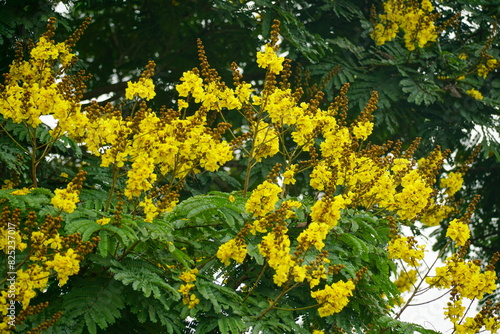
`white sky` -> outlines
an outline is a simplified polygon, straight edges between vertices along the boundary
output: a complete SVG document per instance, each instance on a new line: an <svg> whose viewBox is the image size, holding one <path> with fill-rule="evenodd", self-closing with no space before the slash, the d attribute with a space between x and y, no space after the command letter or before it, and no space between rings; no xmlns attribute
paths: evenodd
<svg viewBox="0 0 500 334"><path fill-rule="evenodd" d="M450 296L449 293L437 300L433 300L445 294L446 290L431 289L424 294L418 296L413 299L411 304L423 304L423 305L412 306L407 307L402 314L401 320L404 321L418 324L428 329L436 330L445 334L453 333L453 325L444 315L444 308L447 304ZM419 244L426 244L426 254L424 260L429 266L434 262L438 255L437 252L432 251L432 243L435 239L432 237L428 237L437 227L423 230L424 237L417 237ZM476 314L477 302L474 302L469 312L466 316L473 316ZM433 270L431 271L431 275L434 275L434 269L444 265L442 261L438 260ZM469 305L467 301L471 301L464 298L463 306L467 308ZM411 232L403 231L403 235L411 235ZM424 303L428 301L432 301L431 303L425 304ZM403 297L408 296L408 292Z"/></svg>

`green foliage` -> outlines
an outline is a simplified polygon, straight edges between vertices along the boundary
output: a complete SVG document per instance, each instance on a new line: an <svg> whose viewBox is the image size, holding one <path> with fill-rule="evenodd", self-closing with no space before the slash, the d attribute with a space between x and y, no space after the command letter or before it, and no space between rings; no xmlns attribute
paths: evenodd
<svg viewBox="0 0 500 334"><path fill-rule="evenodd" d="M248 161L244 156L223 171L201 173L187 179L180 202L171 212L154 219L153 223L144 222L142 208L134 201L119 209L124 196L113 191L124 188L124 180L115 181L113 175L74 141L64 136L52 143L48 127L41 124L34 132L24 124L15 124L2 118L0 122L0 179L18 180L20 188L32 184L28 163L33 141L41 145L48 144L47 158L38 161L39 186L26 195L10 195L11 190L0 189L0 207L18 207L24 215L35 210L40 218L62 214L49 204L54 190L65 187L81 167L88 172L77 210L66 215L60 232L65 235L78 233L85 242L97 236L101 239L96 249L81 262L81 271L60 288L53 277L47 291L38 294L34 302L50 301L49 307L29 319L18 331L25 331L42 323L58 311L63 312L62 318L47 332L52 333L243 333L251 328L254 333L311 333L311 327L362 331L375 323L379 332L430 334L434 331L387 316L386 305L399 297L399 292L390 279L396 265L385 255L390 232L388 222L361 210L344 210L339 224L327 240L326 248L335 264L344 265L343 269L326 283L354 279L360 270L366 269L347 308L333 316L322 318L311 308L315 303L308 286L298 286L268 312L264 312L281 293L274 285L271 270L257 247L263 236L250 236L247 259L242 263L226 267L212 256L223 243L235 237L251 218L245 210L246 198L239 192L246 177L244 168ZM493 72L486 79L476 76L476 68L485 52L498 59L498 35L491 33L499 8L497 4L462 1L448 1L437 5L443 22L459 11L466 12L471 25L464 20L458 21L456 30L447 27L443 33L449 37L413 52L407 51L401 38L378 47L370 38L370 3L361 0L311 1L150 1L69 1L69 13L58 21L62 27L77 26L83 16L92 15L94 20L76 48L83 57L78 65L95 75L84 98L91 99L110 93L109 102L121 98L128 79L139 75L139 70L151 57L157 62L158 104L171 105L176 96L173 86L184 71L197 65L196 38L203 39L211 66L227 70L231 61L238 60L247 81L260 81L253 57L262 37L268 38L272 19L279 18L282 23L283 50L291 59L304 63L305 72L313 78L299 77L297 81L323 81L327 102L332 101L343 84L350 83L349 119L364 107L373 90L380 92L374 142L381 143L387 139L423 137L424 151L436 144L454 152L454 164L466 161L471 144L470 131L478 126L484 130L483 152L466 180L466 187L459 196L467 204L479 189L483 196L473 220L473 240L483 258L488 258L499 246L497 188L500 183L498 160L500 152L497 140L489 131L498 127L499 87L498 72ZM38 35L57 2L35 1L20 5L9 1L0 4L0 45L10 54L16 39ZM192 292L202 300L195 309L188 309L181 301L179 276L185 269L201 268ZM289 220L289 235L295 237L301 233L313 200L306 197L295 218ZM252 170L249 179L250 190L264 179L278 160L268 159ZM249 125L235 112L227 117L235 129ZM301 195L309 180L299 174L293 192ZM485 96L480 102L466 95L469 88L480 89ZM4 72L11 60L6 56L0 63ZM231 72L224 70L219 74L230 82ZM95 221L105 217L112 220L103 226ZM445 229L437 246L444 247ZM311 252L305 260L312 261L318 255ZM459 53L468 54L468 60L459 59ZM376 9L380 9L381 1L375 1ZM305 96L316 93L312 88Z"/></svg>

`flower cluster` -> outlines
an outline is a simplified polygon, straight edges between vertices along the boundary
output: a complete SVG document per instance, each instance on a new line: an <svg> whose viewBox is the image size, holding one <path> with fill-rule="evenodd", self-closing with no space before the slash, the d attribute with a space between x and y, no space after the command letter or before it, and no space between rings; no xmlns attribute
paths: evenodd
<svg viewBox="0 0 500 334"><path fill-rule="evenodd" d="M495 290L497 277L494 270L488 270L482 273L480 266L473 261L465 261L456 255L448 258L445 262L445 266L436 268L436 273L435 277L428 277L427 282L432 285L442 288L449 288L453 286L461 296L471 299L482 299L485 293L491 293Z"/></svg>
<svg viewBox="0 0 500 334"><path fill-rule="evenodd" d="M46 262L46 268L55 270L57 273L60 287L67 283L68 277L74 275L78 273L80 269L79 262L79 255L75 253L73 249L69 248L63 256L59 252L55 255L53 260Z"/></svg>
<svg viewBox="0 0 500 334"><path fill-rule="evenodd" d="M279 199L279 195L282 190L278 185L266 181L261 184L254 190L249 198L246 203L245 207L247 212L252 213L256 217L260 217L264 216L275 209L275 206Z"/></svg>
<svg viewBox="0 0 500 334"><path fill-rule="evenodd" d="M258 66L265 69L269 69L270 72L274 74L279 74L283 69L283 65L284 57L280 57L277 55L272 45L266 44L263 52L257 52L257 62Z"/></svg>
<svg viewBox="0 0 500 334"><path fill-rule="evenodd" d="M477 100L482 100L484 98L482 94L477 90L473 88L466 91L466 94Z"/></svg>
<svg viewBox="0 0 500 334"><path fill-rule="evenodd" d="M410 237L406 237L398 236L394 238L389 242L388 247L389 257L395 259L401 259L409 265L413 267L418 267L418 260L422 260L424 257L424 252L425 246L423 245L417 246L415 238Z"/></svg>
<svg viewBox="0 0 500 334"><path fill-rule="evenodd" d="M420 48L424 47L427 43L437 40L438 32L434 23L435 18L431 13L434 8L429 0L416 1L396 0L388 0L383 3L385 14L378 15L379 21L375 26L371 36L375 41L377 45L382 45L396 37L399 30L404 31L404 39L406 48L410 51L415 50L416 45Z"/></svg>
<svg viewBox="0 0 500 334"><path fill-rule="evenodd" d="M178 290L181 293L182 297L183 304L188 305L188 308L194 308L200 301L194 293L190 293L192 289L195 285L190 282L196 281L196 274L198 273L198 269L195 268L184 272L178 277L187 284L182 284Z"/></svg>
<svg viewBox="0 0 500 334"><path fill-rule="evenodd" d="M347 305L349 301L348 297L352 296L352 292L355 287L354 283L350 280L346 281L347 282L341 281L337 282L330 285L326 285L324 289L320 290L312 291L310 296L317 300L320 305L318 311L321 317L325 317L339 312Z"/></svg>
<svg viewBox="0 0 500 334"><path fill-rule="evenodd" d="M88 242L83 242L79 234L64 236L58 232L61 227L62 217L46 216L42 223L38 222L38 218L36 212L30 212L26 215L21 214L21 209L10 209L9 206L4 206L0 219L1 239L0 237L1 250L7 254L8 250L5 236L13 234L7 233L12 227L16 226L16 248L26 260L13 264L9 271L14 272L16 277L15 291L16 301L20 302L23 310L28 310L31 301L40 292L44 291L49 286L51 276L56 276L60 287L65 285L70 277L77 274L80 269L80 262L85 254L89 253L96 245L98 238L94 238ZM8 313L7 304L8 293L5 289L0 296L0 316L5 321L0 324L0 329L8 327L4 317Z"/></svg>
<svg viewBox="0 0 500 334"><path fill-rule="evenodd" d="M399 273L398 277L394 283L398 289L401 293L404 292L409 291L414 288L415 284L417 281L417 270L413 269L412 269L408 271L404 270Z"/></svg>
<svg viewBox="0 0 500 334"><path fill-rule="evenodd" d="M146 71L143 72L141 78L136 82L128 82L126 92L125 90L125 95L127 99L132 100L136 96L142 99L149 100L153 98L156 94L154 91L154 84L151 78L154 73L155 63L151 61L146 67Z"/></svg>
<svg viewBox="0 0 500 334"><path fill-rule="evenodd" d="M68 213L72 212L76 209L76 205L79 201L79 196L86 173L85 171L80 171L76 177L67 185L66 189L56 189L54 197L51 200L51 202L56 208Z"/></svg>
<svg viewBox="0 0 500 334"><path fill-rule="evenodd" d="M10 67L10 71L6 76L6 81L0 92L0 114L16 123L24 123L34 128L41 124L40 115L52 115L58 122L58 126L52 132L56 138L65 132L71 136L79 137L83 135L88 119L85 114L81 112L81 105L79 101L79 97L84 87L83 82L85 76L82 71L71 80L67 80L67 72L76 60L76 56L72 53L69 44L65 42L56 43L48 36L41 36L30 52L28 60L17 59ZM55 20L50 20L48 25L54 27Z"/></svg>
<svg viewBox="0 0 500 334"><path fill-rule="evenodd" d="M247 250L243 240L239 239L231 239L225 243L220 246L216 254L217 258L227 266L230 264L229 260L232 259L238 263L242 263L245 258L247 254Z"/></svg>
<svg viewBox="0 0 500 334"><path fill-rule="evenodd" d="M487 56L485 62L479 65L478 66L477 70L477 74L481 77L485 79L488 75L488 74L494 70L498 67L499 67L500 63L498 60L490 56Z"/></svg>
<svg viewBox="0 0 500 334"><path fill-rule="evenodd" d="M462 246L464 246L466 242L470 237L470 231L467 225L467 224L464 223L456 219L453 219L449 224L449 226L447 230L446 237L450 237L453 241L455 241L457 245Z"/></svg>

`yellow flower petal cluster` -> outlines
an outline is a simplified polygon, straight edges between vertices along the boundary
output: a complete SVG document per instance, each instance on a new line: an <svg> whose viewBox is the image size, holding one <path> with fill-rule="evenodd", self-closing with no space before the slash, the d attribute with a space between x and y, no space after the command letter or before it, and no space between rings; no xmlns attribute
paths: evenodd
<svg viewBox="0 0 500 334"><path fill-rule="evenodd" d="M470 237L470 231L468 225L458 220L459 219L455 219L451 221L447 230L446 237L450 237L456 244L460 246L464 246L466 242Z"/></svg>
<svg viewBox="0 0 500 334"><path fill-rule="evenodd" d="M29 194L31 190L25 187L22 189L15 190L10 193L12 195L25 195Z"/></svg>
<svg viewBox="0 0 500 334"><path fill-rule="evenodd" d="M394 197L398 210L398 214L401 219L412 219L424 209L427 205L433 192L432 188L427 185L417 169L412 170L402 178L401 184L403 188L401 192L397 193Z"/></svg>
<svg viewBox="0 0 500 334"><path fill-rule="evenodd" d="M290 240L286 233L289 230L285 227L278 227L276 230L271 232L264 236L262 241L258 247L261 254L267 259L269 266L275 270L275 274L273 276L273 280L276 285L281 286L288 281L291 268L294 268L295 263L290 253Z"/></svg>
<svg viewBox="0 0 500 334"><path fill-rule="evenodd" d="M429 0L423 0L419 3L418 1L394 0L386 0L383 4L385 14L378 15L379 21L375 26L371 36L375 41L377 45L382 45L396 38L398 31L402 30L404 33L405 46L410 51L415 50L415 45L421 48L429 42L436 41L438 36L438 32L435 26L431 13L434 8Z"/></svg>
<svg viewBox="0 0 500 334"><path fill-rule="evenodd" d="M413 267L418 267L418 260L422 260L424 257L424 253L425 245L416 246L416 242L413 238L397 236L390 241L388 245L389 258L396 259L400 259L404 261L409 265Z"/></svg>
<svg viewBox="0 0 500 334"><path fill-rule="evenodd" d="M279 199L279 195L282 190L278 185L271 183L266 180L262 184L258 185L256 189L252 191L252 193L246 203L245 206L246 211L253 214L254 217L262 217L274 210L275 206Z"/></svg>
<svg viewBox="0 0 500 334"><path fill-rule="evenodd" d="M284 57L279 57L274 48L269 44L265 44L263 52L257 52L257 62L258 66L262 68L267 69L274 74L279 74L283 69L283 65Z"/></svg>
<svg viewBox="0 0 500 334"><path fill-rule="evenodd" d="M127 174L128 178L127 183L127 187L124 193L127 198L137 197L141 195L142 192L147 191L151 189L154 181L156 181L157 176L154 172L155 166L154 159L150 157L145 153L141 153L134 160L132 167Z"/></svg>
<svg viewBox="0 0 500 334"><path fill-rule="evenodd" d="M471 299L482 299L484 294L491 293L497 288L496 282L497 278L495 271L489 270L482 272L480 266L472 261L466 261L459 259L455 256L449 257L445 262L445 266L436 268L436 275L433 277L427 277L426 281L429 285L444 289L447 289L453 286L461 296Z"/></svg>
<svg viewBox="0 0 500 334"><path fill-rule="evenodd" d="M70 53L69 49L65 43L54 44L54 42L48 39L44 36L41 36L35 47L31 50L30 54L32 59L39 61L56 60L60 58L63 65L66 65L75 55Z"/></svg>
<svg viewBox="0 0 500 334"><path fill-rule="evenodd" d="M5 85L0 92L0 114L16 123L26 122L30 127L36 127L41 124L40 115L52 115L58 121L57 126L51 133L59 136L65 133L72 137L82 136L88 120L85 114L81 112L81 105L75 95L76 91L71 80L63 80L67 70L64 66L69 64L74 56L64 42L56 44L52 41L42 36L31 51L29 60L19 60L12 63ZM63 66L61 70L59 65Z"/></svg>
<svg viewBox="0 0 500 334"><path fill-rule="evenodd" d="M127 82L127 87L125 93L126 98L130 100L134 99L136 96L142 99L149 100L155 97L156 94L154 90L155 87L152 78L141 78L136 82Z"/></svg>
<svg viewBox="0 0 500 334"><path fill-rule="evenodd" d="M79 255L73 251L70 247L64 255L62 255L59 253L55 254L54 259L46 262L46 268L56 270L59 282L59 286L62 286L66 284L69 277L78 273L80 269Z"/></svg>
<svg viewBox="0 0 500 334"><path fill-rule="evenodd" d="M5 250L6 250L8 245L9 245L9 240L12 240L12 238L14 238L16 247L17 250L22 251L26 249L27 245L22 239L21 235L19 231L15 231L15 233L13 234L9 234L8 230L4 228L1 232L0 235L0 249ZM9 238L10 235L10 239Z"/></svg>
<svg viewBox="0 0 500 334"><path fill-rule="evenodd" d="M272 125L262 121L258 121L254 126L254 149L253 156L255 160L259 162L264 158L271 156L273 156L279 152L279 139L276 130Z"/></svg>
<svg viewBox="0 0 500 334"><path fill-rule="evenodd" d="M443 220L449 217L454 210L452 207L445 205L441 205L433 204L429 206L429 207L419 220L427 226L436 226L440 224Z"/></svg>
<svg viewBox="0 0 500 334"><path fill-rule="evenodd" d="M477 100L482 100L484 98L482 94L477 90L473 88L466 91L466 94Z"/></svg>
<svg viewBox="0 0 500 334"><path fill-rule="evenodd" d="M188 283L196 281L196 275L198 274L198 270L199 269L196 268L192 269L182 272L178 279L180 279L185 282Z"/></svg>
<svg viewBox="0 0 500 334"><path fill-rule="evenodd" d="M290 166L289 167L283 174L283 182L285 185L288 184L295 184L296 182L295 178L294 177L297 172L298 166L297 164L294 164Z"/></svg>
<svg viewBox="0 0 500 334"><path fill-rule="evenodd" d="M484 64L480 64L477 69L477 74L481 77L485 79L488 75L488 74L494 70L498 67L500 63L497 59L493 58L488 58Z"/></svg>
<svg viewBox="0 0 500 334"><path fill-rule="evenodd" d="M349 132L348 128L344 127L343 128L330 130L324 133L325 140L320 145L321 152L324 157L339 157L342 153L345 147L351 144L351 136Z"/></svg>
<svg viewBox="0 0 500 334"><path fill-rule="evenodd" d="M251 93L253 90L251 85L246 83L241 83L234 89L229 88L217 82L213 81L206 84L203 83L203 79L195 71L186 71L181 78L181 83L176 85L176 89L181 97L187 97L192 96L196 104L199 103L208 110L214 110L219 111L224 108L231 110L232 109L240 109L243 103L248 103Z"/></svg>
<svg viewBox="0 0 500 334"><path fill-rule="evenodd" d="M330 228L336 226L340 217L341 210L345 208L351 201L346 196L340 194L331 199L329 198L323 199L315 202L315 203L311 208L311 213L310 215L313 222L321 223L325 223Z"/></svg>
<svg viewBox="0 0 500 334"><path fill-rule="evenodd" d="M314 130L320 125L317 118L313 115L304 114L297 119L295 123L295 130L292 134L292 138L297 145L302 146L304 151L309 151L309 146L306 145L310 144L313 139L315 135ZM307 104L303 103L301 105L303 109L307 109Z"/></svg>
<svg viewBox="0 0 500 334"><path fill-rule="evenodd" d="M449 173L448 173L447 177L441 179L440 182L440 187L443 188L448 195L451 196L455 195L461 188L464 181L463 178L462 174L457 172L451 172Z"/></svg>
<svg viewBox="0 0 500 334"><path fill-rule="evenodd" d="M51 200L51 204L56 208L68 213L72 213L76 208L76 204L80 201L79 196L79 190L75 190L72 186L73 185L70 181L66 189L55 189L54 193L55 193L54 197Z"/></svg>
<svg viewBox="0 0 500 334"><path fill-rule="evenodd" d="M165 119L150 110L141 110L138 114L139 121L127 121L115 113L106 115L92 121L88 128L85 140L89 151L96 155L101 155L101 166L106 167L114 164L118 167L122 167L128 162L132 164L127 173L128 179L124 194L130 199L141 196L152 190L159 175L171 173L172 178L183 178L190 172L200 167L210 171L216 171L226 162L233 158L233 152L228 142L218 137L208 128L205 115L197 114L184 119L174 118ZM158 212L155 208L155 202L151 199L145 199L141 202L147 214L146 220L150 221L160 213L166 211L162 208Z"/></svg>
<svg viewBox="0 0 500 334"><path fill-rule="evenodd" d="M394 283L398 289L401 293L408 291L410 291L414 286L417 280L417 270L413 269L412 270L406 271L402 271L400 272L398 277Z"/></svg>
<svg viewBox="0 0 500 334"><path fill-rule="evenodd" d="M325 240L327 236L331 229L328 224L324 223L313 222L308 225L307 229L305 230L298 236L297 240L303 249L307 249L311 246L313 246L318 250L322 250L325 246L324 240Z"/></svg>
<svg viewBox="0 0 500 334"><path fill-rule="evenodd" d="M347 282L341 281L337 282L330 285L326 285L324 289L311 292L311 297L316 299L320 306L318 310L320 316L325 317L340 312L348 303L353 291L355 287L354 283L350 280L346 281Z"/></svg>
<svg viewBox="0 0 500 334"><path fill-rule="evenodd" d="M320 160L313 170L310 175L310 186L319 191L324 190L332 180L332 174L331 169L324 160Z"/></svg>
<svg viewBox="0 0 500 334"><path fill-rule="evenodd" d="M264 106L264 111L266 111L270 117L272 122L280 126L287 125L292 125L296 124L297 120L304 115L305 110L302 108L307 107L307 104L302 104L298 107L290 89L283 90L276 88L266 98L266 102Z"/></svg>
<svg viewBox="0 0 500 334"><path fill-rule="evenodd" d="M225 243L220 246L216 254L217 258L227 266L230 264L230 259L234 260L238 263L242 263L246 257L247 251L247 247L243 240L239 239L231 239Z"/></svg>
<svg viewBox="0 0 500 334"><path fill-rule="evenodd" d="M355 137L362 140L366 140L371 133L372 133L374 125L372 122L370 122L364 121L366 122L361 122L355 125L352 130Z"/></svg>
<svg viewBox="0 0 500 334"><path fill-rule="evenodd" d="M22 303L24 310L29 306L30 300L36 296L35 289L42 291L46 288L50 274L42 267L36 264L32 264L27 270L19 269L16 276L16 299Z"/></svg>
<svg viewBox="0 0 500 334"><path fill-rule="evenodd" d="M139 207L140 206L144 208L145 219L143 220L150 223L154 221L152 220L157 217L160 212L160 211L154 203L150 197L146 197L144 200L139 203Z"/></svg>
<svg viewBox="0 0 500 334"><path fill-rule="evenodd" d="M182 300L184 305L188 305L188 308L191 309L198 305L200 301L195 294L190 294L190 292L194 286L194 284L182 284L178 290L178 292L180 292L182 296Z"/></svg>
<svg viewBox="0 0 500 334"><path fill-rule="evenodd" d="M96 223L100 225L108 225L106 224L110 223L111 219L106 217L104 217L102 218L97 220Z"/></svg>

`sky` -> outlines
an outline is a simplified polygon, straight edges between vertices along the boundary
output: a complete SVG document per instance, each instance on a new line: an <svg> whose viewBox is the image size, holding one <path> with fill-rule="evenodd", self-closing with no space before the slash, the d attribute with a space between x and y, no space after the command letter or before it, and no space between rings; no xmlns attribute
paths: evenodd
<svg viewBox="0 0 500 334"><path fill-rule="evenodd" d="M453 331L453 324L448 320L444 318L444 310L449 300L450 294L445 290L432 289L417 297L410 303L417 305L407 307L401 316L401 320L404 321L418 324L428 329L438 331L444 334L451 334ZM437 252L432 251L432 246L433 238L429 237L436 228L423 229L424 236L420 237L416 237L420 244L426 244L426 251L424 260L427 265L432 265L438 256ZM474 316L477 312L477 302L473 302L470 308L470 313L466 316ZM430 274L434 276L434 268L444 266L442 261L438 260ZM469 307L468 299L464 299L463 306ZM410 235L411 232L403 231L405 235ZM406 293L403 298L409 296ZM425 302L432 301L428 303Z"/></svg>

